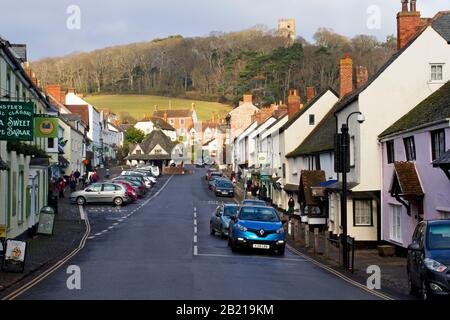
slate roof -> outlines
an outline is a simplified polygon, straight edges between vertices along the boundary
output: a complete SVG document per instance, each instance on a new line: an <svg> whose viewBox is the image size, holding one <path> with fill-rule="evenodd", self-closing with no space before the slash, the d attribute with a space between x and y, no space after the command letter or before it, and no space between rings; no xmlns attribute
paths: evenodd
<svg viewBox="0 0 450 320"><path fill-rule="evenodd" d="M175 131L175 128L172 126L162 118L153 116L154 117L145 117L141 120L138 122L147 122L151 121L154 125L158 125L162 130L173 131Z"/></svg>
<svg viewBox="0 0 450 320"><path fill-rule="evenodd" d="M344 109L351 103L358 100L360 94L376 80L397 58L427 29L425 26L421 31L416 34L409 42L389 58L383 66L381 66L379 70L363 85L359 88L353 91L345 96L337 103L336 108L336 113ZM447 42L449 42L449 38L450 18L450 11L446 11L438 13L433 19L432 26Z"/></svg>
<svg viewBox="0 0 450 320"><path fill-rule="evenodd" d="M336 132L336 121L334 117L334 108L333 107L325 117L322 120L312 131L300 145L294 150L286 155L287 158L297 157L316 153L334 150L334 136Z"/></svg>
<svg viewBox="0 0 450 320"><path fill-rule="evenodd" d="M380 138L410 129L433 123L450 118L450 81L449 81L423 101L379 135Z"/></svg>
<svg viewBox="0 0 450 320"><path fill-rule="evenodd" d="M329 90L333 92L336 96L340 96L331 88L327 88L323 90L317 95L301 109L297 112L280 128L280 132L282 132L287 129L311 107Z"/></svg>
<svg viewBox="0 0 450 320"><path fill-rule="evenodd" d="M397 180L401 190L401 194L404 196L423 196L423 191L414 163L406 161L407 162L395 162L394 165L395 171L394 176Z"/></svg>
<svg viewBox="0 0 450 320"><path fill-rule="evenodd" d="M320 182L326 182L325 171L321 170L301 170L300 185L299 202L303 202L309 206L316 206L319 204L313 196L311 188L319 185Z"/></svg>
<svg viewBox="0 0 450 320"><path fill-rule="evenodd" d="M170 118L188 118L192 116L192 110L188 109L169 109L165 110L158 110L154 111L153 116L155 117L164 118L164 115L167 114L167 117Z"/></svg>

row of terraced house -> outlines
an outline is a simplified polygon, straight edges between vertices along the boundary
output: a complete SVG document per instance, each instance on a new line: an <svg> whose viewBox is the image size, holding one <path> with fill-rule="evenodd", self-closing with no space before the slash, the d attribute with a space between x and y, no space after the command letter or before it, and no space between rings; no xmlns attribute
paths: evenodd
<svg viewBox="0 0 450 320"><path fill-rule="evenodd" d="M13 238L25 236L30 232L35 232L40 216L40 210L48 204L49 196L49 181L76 171L82 173L94 170L109 162L114 162L118 148L123 144L123 134L114 123L116 116L107 110L98 109L86 102L72 89L63 92L59 85L48 86L45 90L41 87L40 82L32 71L27 60L26 44L13 44L0 37L0 101L1 109L0 116L6 116L5 110L12 110L13 114L20 114L26 103L34 109L26 113L32 118L44 119L42 134L54 130L55 133L47 137L35 134L38 128L27 122L20 123L17 116L16 125L22 125L23 129L16 129L15 133L26 133L30 136L26 139L18 139L17 136L5 138L8 124L1 122L0 161L0 238Z"/></svg>
<svg viewBox="0 0 450 320"><path fill-rule="evenodd" d="M348 234L361 246L371 246L385 241L400 247L408 247L415 227L422 219L450 219L450 11L439 12L432 18L423 18L413 6L409 11L406 1L397 16L398 30L398 50L370 79L365 66L354 66L351 56L345 56L339 61L340 79L339 89L323 88L316 93L315 87L305 88L306 100L299 96L299 88L290 90L287 104L258 109L253 105L251 96L247 95L241 105L230 113L230 118L242 108L246 108L248 117L237 117L243 123L242 130L232 130L230 163L236 172L241 172L243 178L266 186L268 199L274 207L288 211L288 202L291 197L295 200L295 212L310 227L329 231L336 237L342 233L341 209L342 174L335 173L335 136L343 125L349 126L350 170L348 174L347 223Z"/></svg>

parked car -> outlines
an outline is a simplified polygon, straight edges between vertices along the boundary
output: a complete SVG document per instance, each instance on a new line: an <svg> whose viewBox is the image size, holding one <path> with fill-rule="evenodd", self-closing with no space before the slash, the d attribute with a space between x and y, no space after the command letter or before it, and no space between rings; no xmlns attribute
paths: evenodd
<svg viewBox="0 0 450 320"><path fill-rule="evenodd" d="M121 175L124 176L129 176L138 177L142 178L147 187L149 188L155 184L156 183L156 179L153 177L148 177L145 173L136 171L122 171Z"/></svg>
<svg viewBox="0 0 450 320"><path fill-rule="evenodd" d="M70 195L70 201L79 205L83 205L86 203L113 203L117 206L120 206L131 201L126 188L122 185L118 183L112 183L108 182L106 183L95 183L82 190L74 192Z"/></svg>
<svg viewBox="0 0 450 320"><path fill-rule="evenodd" d="M150 188L150 186L146 183L144 178L142 176L126 175L122 175L113 179L113 180L117 179L126 180L131 180L140 182L141 184L147 188Z"/></svg>
<svg viewBox="0 0 450 320"><path fill-rule="evenodd" d="M209 175L213 172L217 171L216 170L212 168L209 168L206 173L205 176L205 180L208 180L209 179Z"/></svg>
<svg viewBox="0 0 450 320"><path fill-rule="evenodd" d="M283 255L285 251L286 237L286 233L283 226L287 221L281 221L277 213L274 208L265 206L246 206L241 206L236 217L232 217L230 223L228 244L234 252L241 248L259 249L276 251L278 255Z"/></svg>
<svg viewBox="0 0 450 320"><path fill-rule="evenodd" d="M211 235L215 235L216 232L220 234L222 238L228 237L229 231L229 225L231 217L236 216L239 206L236 204L223 204L218 206L212 214L210 221L210 231Z"/></svg>
<svg viewBox="0 0 450 320"><path fill-rule="evenodd" d="M245 199L240 203L243 205L252 205L263 206L267 206L266 202L261 200L249 199Z"/></svg>
<svg viewBox="0 0 450 320"><path fill-rule="evenodd" d="M137 181L129 180L114 179L113 181L114 183L118 183L122 182L127 183L130 185L131 185L138 197L144 197L147 191L146 187Z"/></svg>
<svg viewBox="0 0 450 320"><path fill-rule="evenodd" d="M215 171L211 171L208 175L207 179L208 181L216 177L223 177L223 174L221 172Z"/></svg>
<svg viewBox="0 0 450 320"><path fill-rule="evenodd" d="M216 196L225 196L234 197L234 186L232 182L227 179L214 179L215 183L213 187L213 191L214 191Z"/></svg>
<svg viewBox="0 0 450 320"><path fill-rule="evenodd" d="M115 183L118 183L122 185L127 189L128 195L133 201L134 201L138 200L138 196L135 190L131 185L129 182L122 181L118 181Z"/></svg>
<svg viewBox="0 0 450 320"><path fill-rule="evenodd" d="M445 220L423 221L417 225L412 237L412 243L408 246L407 263L407 270L409 287L411 295L419 295L424 301L435 296L450 296L450 219Z"/></svg>
<svg viewBox="0 0 450 320"><path fill-rule="evenodd" d="M224 178L221 176L215 175L211 177L212 178L208 180L208 188L209 190L213 190L214 192L216 182L217 180L221 180Z"/></svg>

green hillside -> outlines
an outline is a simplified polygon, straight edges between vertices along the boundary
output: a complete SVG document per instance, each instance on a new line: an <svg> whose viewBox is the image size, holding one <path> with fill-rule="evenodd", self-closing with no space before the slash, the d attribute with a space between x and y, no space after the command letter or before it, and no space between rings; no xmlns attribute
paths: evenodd
<svg viewBox="0 0 450 320"><path fill-rule="evenodd" d="M231 110L231 106L226 105L214 102L199 101L184 99L145 95L96 95L92 96L86 96L84 99L96 107L101 108L108 108L119 116L123 113L128 113L138 120L142 118L144 114L153 115L154 107L157 104L159 109L168 109L171 104L171 109L190 109L193 101L195 102L197 115L200 120L209 120L211 117L211 112L215 112L223 117Z"/></svg>

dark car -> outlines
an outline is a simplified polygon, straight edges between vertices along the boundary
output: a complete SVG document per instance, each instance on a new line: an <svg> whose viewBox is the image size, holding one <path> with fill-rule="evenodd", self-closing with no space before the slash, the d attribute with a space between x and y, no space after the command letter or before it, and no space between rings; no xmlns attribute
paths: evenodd
<svg viewBox="0 0 450 320"><path fill-rule="evenodd" d="M412 243L408 246L407 265L408 281L411 295L419 295L424 301L435 296L450 296L450 220L435 220L433 221L423 221L417 225L412 238Z"/></svg>
<svg viewBox="0 0 450 320"><path fill-rule="evenodd" d="M213 191L214 191L216 196L226 196L233 197L234 195L234 187L231 181L230 181L226 179L215 179L215 183L213 187Z"/></svg>
<svg viewBox="0 0 450 320"><path fill-rule="evenodd" d="M210 172L207 177L208 182L209 181L215 178L219 177L223 177L223 174L221 172L213 171L214 172Z"/></svg>
<svg viewBox="0 0 450 320"><path fill-rule="evenodd" d="M239 206L236 204L222 204L217 207L212 214L210 221L210 234L214 236L217 231L220 235L222 239L228 237L230 218L236 216Z"/></svg>

